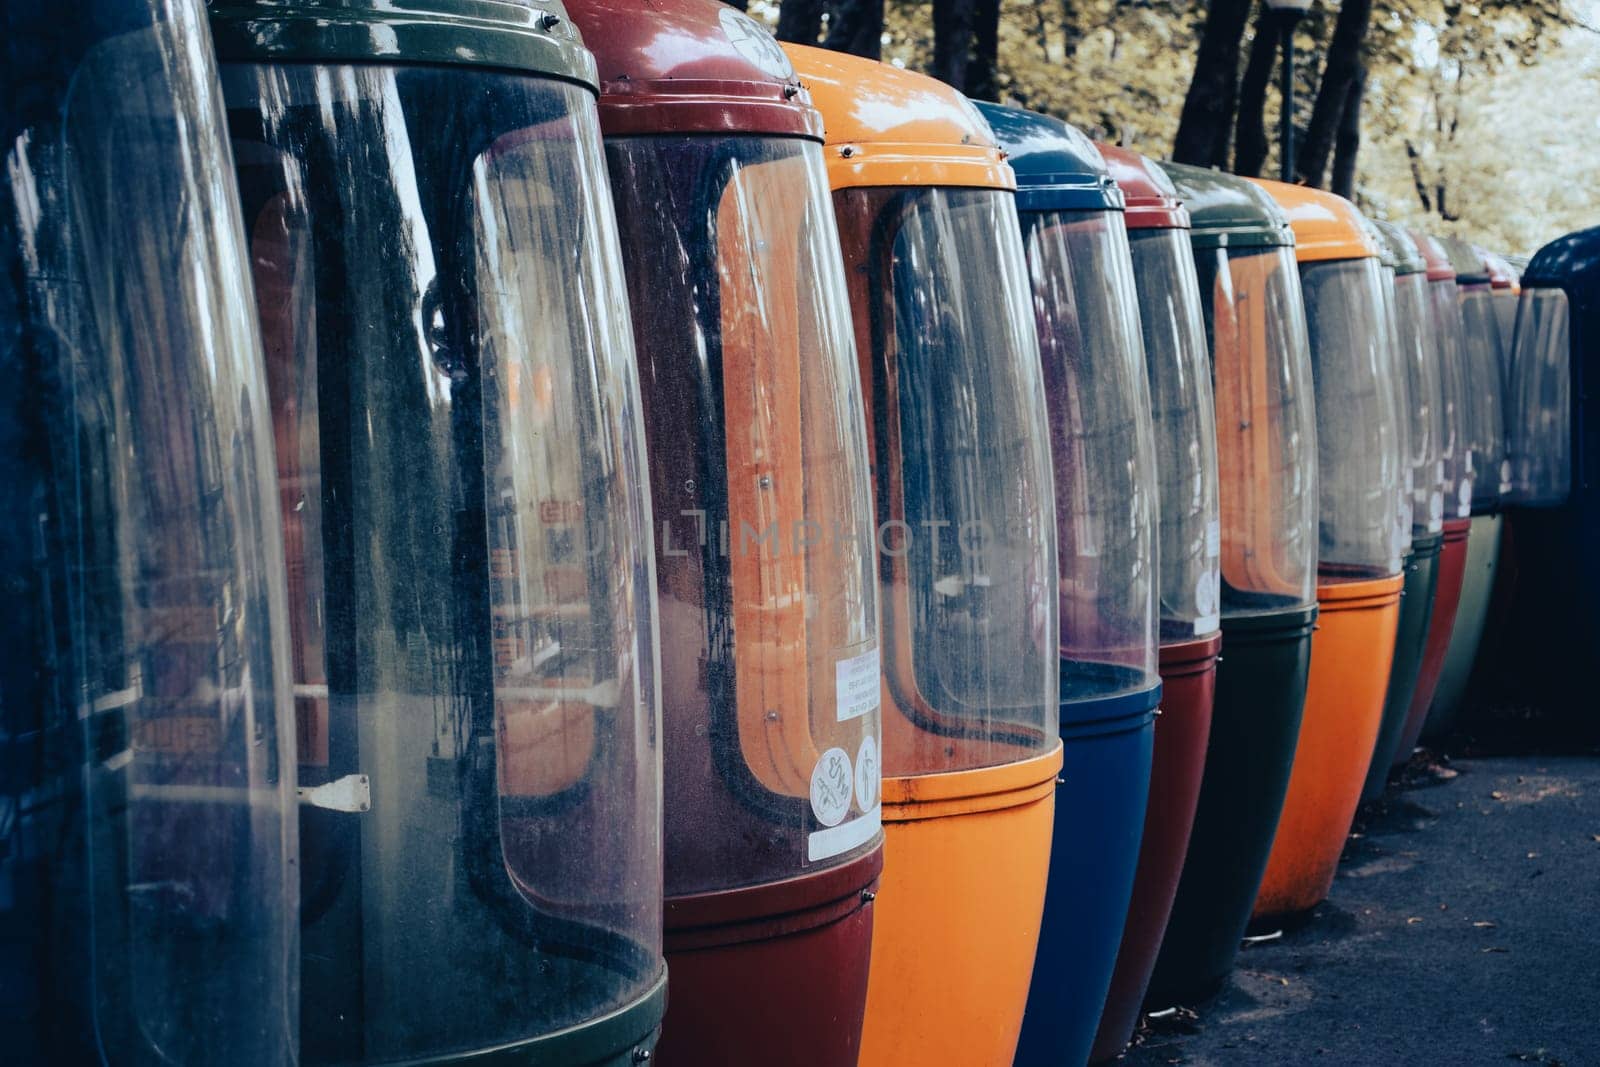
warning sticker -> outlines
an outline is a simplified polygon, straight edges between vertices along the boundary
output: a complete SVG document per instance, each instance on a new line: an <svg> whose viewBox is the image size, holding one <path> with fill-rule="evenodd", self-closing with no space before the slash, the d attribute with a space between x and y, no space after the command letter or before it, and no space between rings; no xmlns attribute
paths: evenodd
<svg viewBox="0 0 1600 1067"><path fill-rule="evenodd" d="M875 712L879 709L881 688L879 651L875 648L859 655L836 662L836 720L842 723Z"/></svg>
<svg viewBox="0 0 1600 1067"><path fill-rule="evenodd" d="M854 786L854 777L850 757L843 749L835 747L823 753L812 773L810 787L810 802L817 820L825 827L837 826L848 812Z"/></svg>
<svg viewBox="0 0 1600 1067"><path fill-rule="evenodd" d="M867 812L877 804L881 772L876 741L873 735L869 733L861 741L855 763L855 800L858 807L862 812Z"/></svg>

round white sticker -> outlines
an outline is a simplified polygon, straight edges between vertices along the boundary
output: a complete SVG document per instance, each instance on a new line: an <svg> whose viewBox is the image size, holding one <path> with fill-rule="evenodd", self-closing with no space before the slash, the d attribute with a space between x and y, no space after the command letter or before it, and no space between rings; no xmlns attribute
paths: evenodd
<svg viewBox="0 0 1600 1067"><path fill-rule="evenodd" d="M1472 480L1464 479L1460 482L1458 494L1458 501L1460 508L1458 515L1465 514L1470 510L1472 499Z"/></svg>
<svg viewBox="0 0 1600 1067"><path fill-rule="evenodd" d="M843 749L835 747L823 753L812 773L810 787L810 801L815 816L824 827L831 827L841 823L848 811L852 795L853 777L850 757Z"/></svg>
<svg viewBox="0 0 1600 1067"><path fill-rule="evenodd" d="M1443 492L1436 490L1430 494L1429 501L1429 514L1430 522L1442 520L1444 512L1444 507Z"/></svg>
<svg viewBox="0 0 1600 1067"><path fill-rule="evenodd" d="M773 36L748 16L733 8L724 8L719 15L722 28L734 47L743 57L765 73L773 77L787 80L794 77L794 70L786 54Z"/></svg>
<svg viewBox="0 0 1600 1067"><path fill-rule="evenodd" d="M877 752L877 744L873 735L869 733L862 738L856 758L854 776L856 803L862 812L870 811L877 802L881 772Z"/></svg>

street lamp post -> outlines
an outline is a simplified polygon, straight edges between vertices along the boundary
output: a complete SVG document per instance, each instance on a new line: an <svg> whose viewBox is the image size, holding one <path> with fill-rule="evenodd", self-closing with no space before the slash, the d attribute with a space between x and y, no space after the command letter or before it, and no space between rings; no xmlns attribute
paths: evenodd
<svg viewBox="0 0 1600 1067"><path fill-rule="evenodd" d="M1265 0L1266 5L1275 15L1280 27L1282 36L1281 129L1280 155L1281 159L1281 180L1292 183L1295 179L1294 113L1295 61L1294 32L1298 23L1310 8L1312 0Z"/></svg>

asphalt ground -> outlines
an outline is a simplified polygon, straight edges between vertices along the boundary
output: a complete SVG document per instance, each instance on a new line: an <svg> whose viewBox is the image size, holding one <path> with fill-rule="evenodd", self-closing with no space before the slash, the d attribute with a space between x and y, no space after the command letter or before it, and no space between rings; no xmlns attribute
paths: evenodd
<svg viewBox="0 0 1600 1067"><path fill-rule="evenodd" d="M1591 725L1551 729L1537 714L1509 711L1471 735L1459 735L1416 755L1404 779L1357 819L1329 899L1298 928L1244 948L1231 981L1215 999L1145 1021L1123 1065L1476 1064L1530 1063L1571 1067L1600 1064L1600 756Z"/></svg>

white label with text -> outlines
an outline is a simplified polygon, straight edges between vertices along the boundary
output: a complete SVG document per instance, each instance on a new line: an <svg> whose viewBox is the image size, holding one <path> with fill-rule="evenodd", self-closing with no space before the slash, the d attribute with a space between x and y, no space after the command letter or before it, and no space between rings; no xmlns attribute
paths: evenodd
<svg viewBox="0 0 1600 1067"><path fill-rule="evenodd" d="M878 711L881 691L879 650L874 648L867 652L836 662L836 717L838 722L845 722Z"/></svg>

